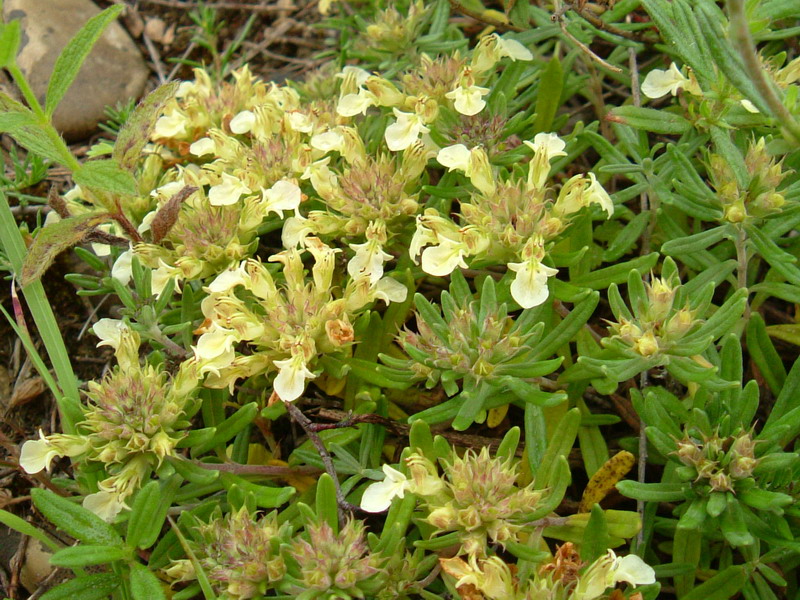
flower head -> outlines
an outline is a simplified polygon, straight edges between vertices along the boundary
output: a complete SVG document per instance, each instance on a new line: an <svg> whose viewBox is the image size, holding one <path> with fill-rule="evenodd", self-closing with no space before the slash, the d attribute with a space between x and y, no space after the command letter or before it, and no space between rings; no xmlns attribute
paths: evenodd
<svg viewBox="0 0 800 600"><path fill-rule="evenodd" d="M649 98L655 99L670 93L675 96L678 91L690 84L690 79L683 75L674 62L667 70L654 69L648 73L641 87L642 93Z"/></svg>
<svg viewBox="0 0 800 600"><path fill-rule="evenodd" d="M364 492L361 501L361 508L367 512L376 513L382 512L388 509L394 497L403 498L406 490L408 490L411 483L404 474L387 464L383 464L383 469L385 476L384 480L370 484Z"/></svg>

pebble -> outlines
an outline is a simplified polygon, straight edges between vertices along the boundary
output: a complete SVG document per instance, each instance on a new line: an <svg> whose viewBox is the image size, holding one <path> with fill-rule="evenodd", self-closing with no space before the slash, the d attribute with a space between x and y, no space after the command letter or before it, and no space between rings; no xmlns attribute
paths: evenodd
<svg viewBox="0 0 800 600"><path fill-rule="evenodd" d="M54 114L54 125L69 142L86 138L96 131L98 123L105 120L104 107L133 97L139 99L149 75L149 69L137 47L119 23L113 22L97 42L74 82ZM3 15L6 21L21 19L22 37L18 65L27 78L34 92L43 104L50 74L60 52L67 43L89 19L101 11L91 0L6 0L3 4Z"/></svg>

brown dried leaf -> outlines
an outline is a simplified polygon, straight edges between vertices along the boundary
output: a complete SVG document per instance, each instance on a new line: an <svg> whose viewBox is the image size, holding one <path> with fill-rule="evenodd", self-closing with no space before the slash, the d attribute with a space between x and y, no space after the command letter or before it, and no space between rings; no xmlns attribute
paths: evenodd
<svg viewBox="0 0 800 600"><path fill-rule="evenodd" d="M180 208L183 201L187 199L190 195L197 191L198 187L186 186L171 197L169 201L160 208L156 214L151 224L151 230L153 242L158 243L167 235L179 216Z"/></svg>
<svg viewBox="0 0 800 600"><path fill-rule="evenodd" d="M41 395L47 388L44 380L40 377L35 377L29 378L17 383L14 388L9 406L10 409L27 403Z"/></svg>
<svg viewBox="0 0 800 600"><path fill-rule="evenodd" d="M114 148L113 157L123 169L133 172L139 162L142 149L149 140L153 128L164 106L174 95L178 86L178 82L170 82L159 87L143 99L130 116L119 132Z"/></svg>
<svg viewBox="0 0 800 600"><path fill-rule="evenodd" d="M68 248L80 243L93 228L109 218L108 213L87 213L82 215L71 217L52 224L40 230L33 242L25 258L20 279L23 287L40 278L52 263L57 255Z"/></svg>

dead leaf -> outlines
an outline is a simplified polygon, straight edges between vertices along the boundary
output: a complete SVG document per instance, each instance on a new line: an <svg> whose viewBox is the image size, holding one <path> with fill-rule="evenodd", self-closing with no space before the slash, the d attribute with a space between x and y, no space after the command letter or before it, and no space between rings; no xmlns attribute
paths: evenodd
<svg viewBox="0 0 800 600"><path fill-rule="evenodd" d="M41 395L46 389L46 385L44 381L41 377L35 377L29 378L17 383L14 388L9 405L10 409L27 403Z"/></svg>

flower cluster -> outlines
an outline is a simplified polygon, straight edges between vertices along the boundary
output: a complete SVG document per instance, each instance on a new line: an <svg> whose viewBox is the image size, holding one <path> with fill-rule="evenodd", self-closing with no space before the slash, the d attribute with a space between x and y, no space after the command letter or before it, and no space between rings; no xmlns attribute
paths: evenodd
<svg viewBox="0 0 800 600"><path fill-rule="evenodd" d="M294 401L304 392L306 381L316 376L310 369L319 354L347 349L354 339L350 316L378 297L387 302L404 300L407 289L395 280L376 273L377 267L369 261L351 277L338 298L334 296L334 265L336 251L316 238L306 238L305 247L313 255L312 282L306 282L301 254L296 248L272 256L269 261L281 263L284 284L278 285L263 263L250 259L220 274L207 288L208 296L201 302L206 324L194 350L200 374L208 373L206 385L212 387L232 387L237 379L277 370L273 385L277 395L284 401ZM246 341L253 351L248 354L236 354L235 345Z"/></svg>
<svg viewBox="0 0 800 600"><path fill-rule="evenodd" d="M442 476L431 461L417 453L411 454L406 460L411 479L388 465L384 466L385 479L368 487L362 497L362 508L370 512L378 512L387 509L393 497L403 497L407 490L424 499L427 516L425 520L439 532L459 532L463 552L470 556L485 557L488 542L503 544L508 541L516 541L528 515L535 510L543 494L533 489L532 484L525 487L517 486L518 473L512 461L491 457L486 447L478 453L468 450L462 458L454 450L449 460L444 462Z"/></svg>
<svg viewBox="0 0 800 600"><path fill-rule="evenodd" d="M225 600L246 600L262 596L284 579L287 569L280 545L288 540L289 529L287 525L279 525L274 512L257 519L244 508L224 516L217 510L208 523L198 524L192 531L192 550L219 597ZM188 559L173 560L164 573L174 583L193 580L197 577L192 561Z"/></svg>
<svg viewBox="0 0 800 600"><path fill-rule="evenodd" d="M699 484L706 483L712 492L734 492L738 481L752 477L753 472L759 461L754 455L755 442L748 432L740 431L735 435L721 437L717 434L698 440L686 434L684 438L676 442L677 448L675 455L686 468L682 473L685 478L690 479Z"/></svg>
<svg viewBox="0 0 800 600"><path fill-rule="evenodd" d="M468 285L460 273L454 273L450 292L442 292L443 315L439 318L438 311L419 295L416 299L418 307L415 332L407 328L400 332L397 339L413 359L403 366L400 361L387 359L395 366L410 368L418 378L425 378L429 387L442 380L448 392L452 381L461 379L494 381L507 374L518 374L519 368L536 364L529 358L534 354L540 331L527 327L526 310L516 320L507 314L507 305L491 301L494 296L494 284L490 277L486 280L480 300L474 300L468 289Z"/></svg>
<svg viewBox="0 0 800 600"><path fill-rule="evenodd" d="M448 275L458 267L467 268L466 257L482 262L505 263L516 275L511 287L512 298L523 308L530 308L543 303L549 294L546 280L557 273L557 269L544 264L548 247L568 226L577 212L591 204L598 204L609 217L614 213L613 201L592 174L574 176L564 183L558 191L548 183L551 161L558 156L565 156L565 143L554 134L537 134L532 142L524 142L533 152L526 179L497 179L485 149L457 144L441 149L437 155L437 161L448 169L463 172L477 190L467 202L460 202L455 221L430 208L417 218L417 227L408 252L415 261L421 251L421 266L426 273L438 276Z"/></svg>
<svg viewBox="0 0 800 600"><path fill-rule="evenodd" d="M326 521L306 526L307 539L296 538L288 550L288 557L291 564L287 580L290 584L288 589L305 593L304 598L363 598L365 593L373 594L381 587L384 573L382 567L383 559L370 551L366 540L364 523L360 521L348 520L337 534Z"/></svg>
<svg viewBox="0 0 800 600"><path fill-rule="evenodd" d="M108 476L97 484L100 490L85 497L83 505L105 519L110 521L126 506L125 502L167 457L175 455L175 449L190 424L188 418L198 409L192 398L197 385L196 364L192 361L183 362L175 375L169 377L160 366L140 365L138 354L140 340L137 333L121 322L104 318L95 325L95 331L101 338L101 345L111 345L114 349L118 364L104 380L88 382L88 404L84 409L84 420L78 424L78 434L57 434L26 442L21 449L20 464L30 474L49 468L54 457L68 456L105 465Z"/></svg>
<svg viewBox="0 0 800 600"><path fill-rule="evenodd" d="M603 341L610 346L615 342L620 342L639 355L648 358L667 351L674 346L700 322L696 317L696 310L692 310L688 304L676 306L676 294L680 285L665 278L652 277L650 281L645 283L646 299L642 304L633 307L633 314L619 318L618 322L612 322L609 326L610 337Z"/></svg>
<svg viewBox="0 0 800 600"><path fill-rule="evenodd" d="M652 568L636 555L618 557L612 549L589 565L581 561L571 542L558 547L551 561L543 564L533 577L527 580L519 580L510 566L497 556L481 559L471 557L467 562L458 557L440 559L442 570L454 580L454 586L463 598L472 597L477 592L489 600L594 600L605 597L605 591L621 582L630 583L633 587L655 583L655 574Z"/></svg>
<svg viewBox="0 0 800 600"><path fill-rule="evenodd" d="M715 189L716 197L722 208L724 221L736 224L751 222L779 212L786 202L784 195L776 190L788 173L783 170L782 163L771 156L766 147L766 139L762 137L752 142L744 158L744 162L747 173L747 184L743 185L739 183L731 165L720 155L710 153L708 161L708 170L711 186Z"/></svg>

